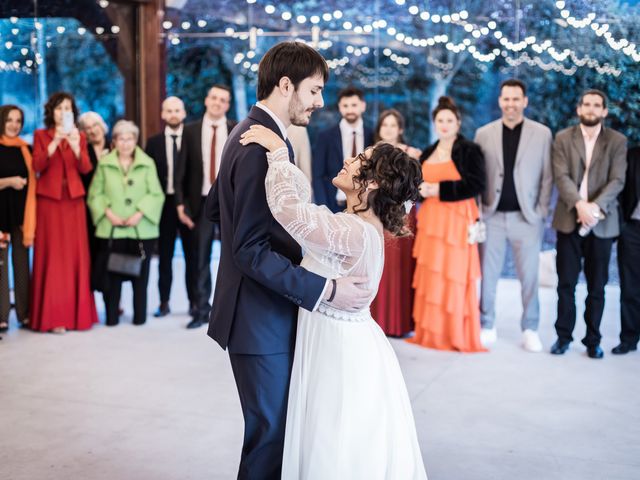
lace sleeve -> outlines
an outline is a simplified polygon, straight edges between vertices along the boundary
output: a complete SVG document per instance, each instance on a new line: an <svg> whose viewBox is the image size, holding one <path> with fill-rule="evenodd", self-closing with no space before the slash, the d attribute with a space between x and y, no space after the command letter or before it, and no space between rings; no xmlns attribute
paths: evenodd
<svg viewBox="0 0 640 480"><path fill-rule="evenodd" d="M366 248L367 239L364 225L353 215L340 213L335 214L325 206L319 206L311 203L310 183L301 170L289 162L287 149L283 147L272 154L267 152L268 168L265 183L268 205L274 217L293 238L299 243L306 253L312 255L316 260L345 276L355 266Z"/></svg>

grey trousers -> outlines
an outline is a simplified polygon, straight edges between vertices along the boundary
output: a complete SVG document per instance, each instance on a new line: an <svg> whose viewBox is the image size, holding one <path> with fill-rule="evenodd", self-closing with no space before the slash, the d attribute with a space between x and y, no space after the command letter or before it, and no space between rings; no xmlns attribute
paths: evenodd
<svg viewBox="0 0 640 480"><path fill-rule="evenodd" d="M495 323L495 306L497 283L500 277L504 264L507 244L510 244L513 251L517 275L521 285L521 293L523 309L523 314L521 320L521 329L538 330L539 319L538 278L539 261L544 225L542 221L534 225L527 222L520 212L497 212L485 220L487 231L487 240L480 245L480 254L482 274L481 293L481 326L488 329L493 328Z"/></svg>
<svg viewBox="0 0 640 480"><path fill-rule="evenodd" d="M29 249L22 244L23 238L21 229L19 227L10 232L11 257L14 279L14 292L16 313L19 321L24 323L28 321L29 313L29 298L30 282L29 259ZM7 323L11 307L8 272L8 249L0 249L0 287L0 321Z"/></svg>

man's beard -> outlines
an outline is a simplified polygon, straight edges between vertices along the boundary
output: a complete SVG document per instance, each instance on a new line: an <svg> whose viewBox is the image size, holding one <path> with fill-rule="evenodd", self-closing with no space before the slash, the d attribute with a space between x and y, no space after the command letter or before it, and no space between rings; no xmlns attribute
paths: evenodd
<svg viewBox="0 0 640 480"><path fill-rule="evenodd" d="M588 117L581 115L579 116L580 122L581 124L588 127L592 127L597 125L601 123L602 119L602 118L596 116L594 117Z"/></svg>
<svg viewBox="0 0 640 480"><path fill-rule="evenodd" d="M348 114L344 116L344 118L348 123L353 124L354 124L359 120L359 116L356 114Z"/></svg>
<svg viewBox="0 0 640 480"><path fill-rule="evenodd" d="M167 127L168 125L171 129L176 130L180 126L182 122L181 121L175 122L167 121Z"/></svg>
<svg viewBox="0 0 640 480"><path fill-rule="evenodd" d="M298 126L307 126L309 123L309 117L305 114L307 110L304 106L296 92L294 91L289 107L288 113L291 124Z"/></svg>

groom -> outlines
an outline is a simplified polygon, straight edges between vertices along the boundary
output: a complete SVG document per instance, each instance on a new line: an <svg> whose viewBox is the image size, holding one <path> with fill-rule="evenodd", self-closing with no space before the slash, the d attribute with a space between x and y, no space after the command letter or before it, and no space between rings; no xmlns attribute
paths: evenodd
<svg viewBox="0 0 640 480"><path fill-rule="evenodd" d="M313 312L323 300L340 309L356 311L365 307L370 292L356 286L367 279L355 277L329 280L310 272L299 266L302 256L300 247L273 218L266 202L265 177L267 169L266 150L257 144L242 146L239 142L241 134L255 124L263 125L280 135L287 143L292 161L292 150L285 131L290 124L306 126L312 113L323 106L322 90L328 78L328 68L324 59L312 48L299 42L283 42L270 49L260 63L258 74L257 103L250 111L248 117L231 132L224 148L219 175L207 199L207 216L221 227L221 255L208 334L228 351L245 421L244 441L238 479L280 479L288 392L299 306Z"/></svg>

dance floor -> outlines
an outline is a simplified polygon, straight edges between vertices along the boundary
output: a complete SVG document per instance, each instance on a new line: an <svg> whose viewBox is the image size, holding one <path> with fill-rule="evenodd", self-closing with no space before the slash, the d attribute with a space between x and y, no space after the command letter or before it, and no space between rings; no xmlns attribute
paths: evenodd
<svg viewBox="0 0 640 480"><path fill-rule="evenodd" d="M235 478L242 437L242 418L227 356L206 334L205 328L188 330L181 261L177 258L172 315L159 319L150 318L144 327L131 326L130 286L126 286L122 304L127 312L116 329L98 325L90 332L73 332L60 336L11 330L0 343L0 478L4 480L162 480ZM501 280L498 292L498 342L489 354L461 354L426 350L399 340L391 340L401 364L413 404L421 448L430 480L568 480L585 478L615 480L640 478L640 353L617 357L608 352L617 342L619 323L618 287L609 287L602 329L605 359L589 360L578 340L564 357L527 353L519 347L519 286L514 280ZM547 352L554 339L555 290L541 289L541 336ZM157 264L154 260L149 288L149 310L157 307ZM584 334L584 323L577 320L576 339ZM580 314L585 294L582 284L578 293Z"/></svg>

